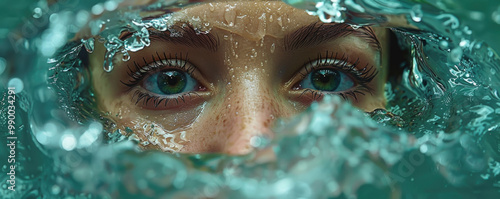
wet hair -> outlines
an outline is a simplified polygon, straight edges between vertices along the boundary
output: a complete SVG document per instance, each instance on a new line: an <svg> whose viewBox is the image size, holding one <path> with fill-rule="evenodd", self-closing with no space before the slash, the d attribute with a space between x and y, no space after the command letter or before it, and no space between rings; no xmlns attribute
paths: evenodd
<svg viewBox="0 0 500 199"><path fill-rule="evenodd" d="M82 41L70 41L57 51L52 60L55 65L49 69L48 78L50 87L56 91L58 97L57 101L59 105L66 113L68 118L81 124L94 120L96 120L104 125L104 129L111 132L115 129L115 124L107 118L97 109L97 105L92 85L92 78L90 74L89 59L89 53L84 49Z"/></svg>
<svg viewBox="0 0 500 199"><path fill-rule="evenodd" d="M406 46L400 42L400 40L396 34L391 30L388 35L389 35L389 56L388 71L387 78L388 76L388 81L393 82L400 82L402 76L404 71L408 66L411 59L410 49Z"/></svg>

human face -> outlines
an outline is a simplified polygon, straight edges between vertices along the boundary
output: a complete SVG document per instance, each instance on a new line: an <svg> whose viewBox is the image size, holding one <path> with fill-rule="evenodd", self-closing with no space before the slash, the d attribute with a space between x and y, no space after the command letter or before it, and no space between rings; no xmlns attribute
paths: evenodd
<svg viewBox="0 0 500 199"><path fill-rule="evenodd" d="M178 30L183 36L171 37L169 31L150 30L151 45L137 52L130 53L130 61L124 62L115 58L115 69L109 73L102 70L105 48L100 44L90 56L90 64L94 88L99 108L122 129L131 128L142 142L143 147L187 153L197 153L212 152L232 154L245 154L252 150L250 141L255 135L274 136L271 130L274 119L281 117L286 118L302 111L315 101L321 100L324 95L340 95L362 110L367 111L385 107L384 89L386 65L383 57L386 46L386 30L369 27L355 29L345 24L324 24L316 17L277 1L267 2L240 1L220 3L204 4L186 8L174 14ZM209 24L211 30L206 34L196 34L195 30L199 24ZM123 33L122 39L131 34ZM145 13L146 16L159 13Z"/></svg>

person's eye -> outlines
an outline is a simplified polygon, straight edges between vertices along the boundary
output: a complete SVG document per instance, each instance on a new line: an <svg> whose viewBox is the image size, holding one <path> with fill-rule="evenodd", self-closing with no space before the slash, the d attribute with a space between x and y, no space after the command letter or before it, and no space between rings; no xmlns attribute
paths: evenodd
<svg viewBox="0 0 500 199"><path fill-rule="evenodd" d="M369 85L373 78L377 75L377 71L371 67L365 66L360 69L359 65L359 60L353 63L349 62L349 58L345 54L338 59L337 54L333 55L333 54L326 53L329 57L318 55L318 59L308 62L303 68L300 73L301 79L292 89L302 91L301 97L302 95L310 93L312 99L317 100L321 99L324 94L330 94L339 95L344 98L352 97L354 100L358 100L358 95L364 95L367 93L371 93L372 90Z"/></svg>
<svg viewBox="0 0 500 199"><path fill-rule="evenodd" d="M191 77L188 73L175 69L166 69L168 70L163 70L155 73L144 79L143 87L147 90L155 94L162 95L175 95L193 91L195 91L198 84L196 80Z"/></svg>
<svg viewBox="0 0 500 199"><path fill-rule="evenodd" d="M121 82L125 85L129 87L129 91L134 90L132 97L132 101L137 105L141 106L147 109L170 109L177 108L185 104L192 105L202 101L201 92L206 91L206 89L194 76L198 76L196 67L185 58L168 58L165 54L162 58L158 53L157 56L152 56L153 61L149 62L143 58L143 66L134 61L134 70L129 66L129 75L131 79L127 82Z"/></svg>
<svg viewBox="0 0 500 199"><path fill-rule="evenodd" d="M354 81L347 75L343 72L334 69L328 68L323 68L321 69L316 69L308 74L304 80L300 84L303 89L312 89L320 91L333 92L339 92L348 90L354 86Z"/></svg>

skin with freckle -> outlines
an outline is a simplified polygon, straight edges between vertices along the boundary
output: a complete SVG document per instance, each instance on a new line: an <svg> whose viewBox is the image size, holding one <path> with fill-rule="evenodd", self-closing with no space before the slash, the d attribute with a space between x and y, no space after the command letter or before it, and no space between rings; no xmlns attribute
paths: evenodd
<svg viewBox="0 0 500 199"><path fill-rule="evenodd" d="M119 129L131 128L139 139L146 142L144 148L158 149L166 151L177 151L185 153L199 153L212 152L234 154L244 154L251 151L250 139L257 135L273 136L271 129L275 119L279 117L289 117L304 110L313 102L321 99L296 86L305 78L300 75L305 62L316 59L320 55L325 57L331 54L347 55L347 62L353 63L357 61L359 67L371 67L378 72L368 84L370 91L359 94L355 98L347 95L346 99L362 110L367 111L385 107L384 87L386 70L387 42L386 30L374 27L374 32L380 42L381 51L376 50L363 38L351 35L288 51L284 45L284 38L293 31L316 22L321 23L317 17L308 15L305 11L296 9L281 2L238 1L234 2L204 4L186 8L174 14L173 20L195 26L210 24L210 34L216 35L219 43L216 51L195 47L152 40L152 44L141 51L130 53L131 60L124 62L119 58L115 58L115 69L108 73L101 68L106 50L102 44L96 43L95 51L90 56L90 64L91 74L99 109L118 124ZM173 54L182 59L188 54L187 59L196 69L191 76L198 81L203 88L181 98L177 98L157 107L148 105L149 101L139 100L136 91L146 92L140 84L130 88L122 83L130 80L128 68L134 68L134 61L143 65L157 61L155 57L164 58Z"/></svg>

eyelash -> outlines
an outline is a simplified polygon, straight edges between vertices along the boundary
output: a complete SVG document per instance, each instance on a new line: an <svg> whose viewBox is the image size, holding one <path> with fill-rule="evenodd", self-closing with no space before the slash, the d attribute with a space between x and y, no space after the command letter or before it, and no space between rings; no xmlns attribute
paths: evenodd
<svg viewBox="0 0 500 199"><path fill-rule="evenodd" d="M164 52L163 54L163 59L157 51L156 56L152 55L152 62L148 63L144 57L143 60L144 64L142 66L135 61L133 62L134 68L133 70L128 64L128 70L127 74L133 79L127 82L119 81L123 84L128 87L129 87L127 91L129 91L134 87L142 82L144 78L153 73L162 69L167 66L180 69L185 72L192 76L195 69L193 65L191 64L188 65L189 61L187 52L185 57L183 57L181 52L178 57L176 53L173 57L170 53L168 57ZM154 103L154 107L156 108L163 102L164 102L165 107L170 100L175 100L178 105L179 101L186 102L185 98L190 97L194 94L200 96L195 92L190 92L184 93L175 97L163 97L155 96L138 90L133 93L132 99L136 98L135 104L138 104L142 99L145 106L150 100ZM165 60L166 64L162 63Z"/></svg>
<svg viewBox="0 0 500 199"><path fill-rule="evenodd" d="M326 51L324 58L320 52L315 60L319 60L319 64L312 64L314 61L310 59L304 65L305 73L300 72L302 79L306 78L308 74L317 69L323 68L333 68L347 74L355 81L356 85L352 90L336 93L323 92L310 89L305 89L299 97L309 92L314 100L320 99L324 94L335 95L340 95L345 101L349 95L357 101L357 94L365 95L365 92L372 94L372 88L368 85L378 73L378 72L374 67L367 64L361 69L357 69L359 62L359 57L352 65L349 61L349 58L344 52L340 58L339 58L337 53ZM333 62L330 60L334 60Z"/></svg>

